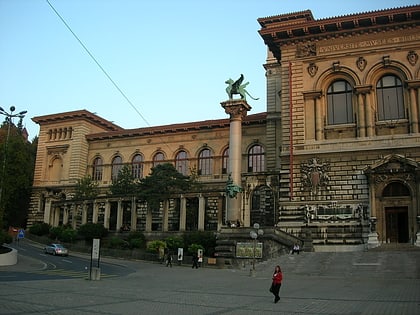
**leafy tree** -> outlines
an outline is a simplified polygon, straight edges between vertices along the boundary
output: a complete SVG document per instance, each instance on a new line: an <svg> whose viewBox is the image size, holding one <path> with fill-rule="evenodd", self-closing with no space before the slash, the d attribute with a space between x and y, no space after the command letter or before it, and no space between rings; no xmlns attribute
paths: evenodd
<svg viewBox="0 0 420 315"><path fill-rule="evenodd" d="M135 194L137 189L137 185L134 178L132 174L131 168L129 166L125 165L119 172L117 178L117 180L111 184L110 188L111 194L116 195L131 196Z"/></svg>
<svg viewBox="0 0 420 315"><path fill-rule="evenodd" d="M172 164L168 163L163 163L152 168L150 175L142 179L139 184L138 198L147 202L150 209L158 209L161 202L170 198L172 194L184 192L189 190L193 183L188 176L186 176L178 172Z"/></svg>
<svg viewBox="0 0 420 315"><path fill-rule="evenodd" d="M77 183L75 189L75 193L73 197L74 200L80 200L93 199L99 194L98 183L92 180L92 178L88 175L86 175L86 176L82 178L77 180Z"/></svg>
<svg viewBox="0 0 420 315"><path fill-rule="evenodd" d="M36 152L37 138L31 144L22 134L22 123L17 128L13 123L9 125L10 121L6 120L2 125L0 129L0 160L1 164L0 173L1 197L0 210L0 228L8 226L13 226L26 227L27 212L29 207L30 197L33 179Z"/></svg>
<svg viewBox="0 0 420 315"><path fill-rule="evenodd" d="M86 241L90 241L94 239L95 238L102 238L106 236L108 232L106 228L101 224L97 223L88 223L80 226L78 231L79 235L80 235L85 238Z"/></svg>

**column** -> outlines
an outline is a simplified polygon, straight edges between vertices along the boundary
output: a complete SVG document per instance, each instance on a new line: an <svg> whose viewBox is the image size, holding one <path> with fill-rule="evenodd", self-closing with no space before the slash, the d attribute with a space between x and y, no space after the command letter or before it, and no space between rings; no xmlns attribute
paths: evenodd
<svg viewBox="0 0 420 315"><path fill-rule="evenodd" d="M44 218L44 223L51 224L50 220L51 212L51 201L48 197L45 201L45 205Z"/></svg>
<svg viewBox="0 0 420 315"><path fill-rule="evenodd" d="M98 203L94 201L93 204L93 210L92 223L98 223L98 219L99 207L99 203Z"/></svg>
<svg viewBox="0 0 420 315"><path fill-rule="evenodd" d="M71 208L72 214L72 222L71 222L73 230L74 229L76 229L77 225L77 218L76 220L77 214L77 206L78 208L77 204L72 204Z"/></svg>
<svg viewBox="0 0 420 315"><path fill-rule="evenodd" d="M82 220L81 224L83 225L87 223L87 204L85 203L83 203L82 208Z"/></svg>
<svg viewBox="0 0 420 315"><path fill-rule="evenodd" d="M63 219L63 225L67 225L68 224L69 210L67 205L64 206Z"/></svg>
<svg viewBox="0 0 420 315"><path fill-rule="evenodd" d="M198 219L198 230L200 231L204 231L205 223L205 198L201 193L199 196L199 200Z"/></svg>
<svg viewBox="0 0 420 315"><path fill-rule="evenodd" d="M146 222L145 231L148 232L152 231L152 210L149 208L147 208L146 217Z"/></svg>
<svg viewBox="0 0 420 315"><path fill-rule="evenodd" d="M179 222L180 220L179 226L179 230L181 231L185 231L186 229L186 198L182 195L181 194L180 203L180 215Z"/></svg>
<svg viewBox="0 0 420 315"><path fill-rule="evenodd" d="M365 107L364 96L362 93L358 93L360 94L357 94L358 100L358 107L357 105L358 111L358 117L359 117L357 122L358 126L357 126L359 133L358 131L358 136L361 137L366 137L366 128Z"/></svg>
<svg viewBox="0 0 420 315"><path fill-rule="evenodd" d="M118 201L117 214L116 231L120 231L120 229L122 225L123 212L122 205L122 201L120 198Z"/></svg>
<svg viewBox="0 0 420 315"><path fill-rule="evenodd" d="M167 199L163 201L163 205L162 205L163 210L162 219L162 229L164 232L168 231L168 218L169 204L169 200Z"/></svg>
<svg viewBox="0 0 420 315"><path fill-rule="evenodd" d="M229 147L229 167L231 174L231 178L233 182L233 185L241 187L241 172L242 168L241 164L242 158L241 154L242 148L241 144L242 142L242 120L247 114L251 107L244 99L240 99L236 100L231 100L223 102L221 104L226 113L230 115L230 124ZM234 197L227 196L227 220L237 222L235 221L240 220L241 204L242 197L240 192Z"/></svg>
<svg viewBox="0 0 420 315"><path fill-rule="evenodd" d="M107 199L105 202L104 219L104 227L107 229L109 229L110 213L110 203Z"/></svg>
<svg viewBox="0 0 420 315"><path fill-rule="evenodd" d="M132 198L131 207L131 215L130 230L132 231L136 231L137 229L137 214L136 201L135 197Z"/></svg>
<svg viewBox="0 0 420 315"><path fill-rule="evenodd" d="M411 123L411 128L410 128L412 133L418 133L419 131L418 111L416 99L417 88L412 88L408 91L410 91L410 111L411 115L410 119Z"/></svg>
<svg viewBox="0 0 420 315"><path fill-rule="evenodd" d="M322 120L323 122L322 115L322 111L321 102L320 102L318 97L316 97L315 99L314 97L315 111L315 139L318 141L323 140L323 125Z"/></svg>

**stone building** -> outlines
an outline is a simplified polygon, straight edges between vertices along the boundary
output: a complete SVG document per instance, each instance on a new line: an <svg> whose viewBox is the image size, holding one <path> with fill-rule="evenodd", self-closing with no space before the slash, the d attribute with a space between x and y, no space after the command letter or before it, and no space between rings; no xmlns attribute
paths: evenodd
<svg viewBox="0 0 420 315"><path fill-rule="evenodd" d="M257 19L261 25L260 34L268 48L267 69L267 168L280 168L279 206L278 228L290 231L301 231L304 225L311 234L315 248L322 249L333 244L338 245L368 243L372 246L386 242L414 243L419 229L420 176L419 92L420 82L418 57L420 45L420 5L317 20L313 18L311 10Z"/></svg>
<svg viewBox="0 0 420 315"><path fill-rule="evenodd" d="M124 228L149 232L160 231L217 230L230 237L249 238L249 228L257 221L266 231L264 239L287 245L295 239L316 250L354 250L389 242L419 244L420 204L420 154L419 111L420 63L417 58L420 51L420 6L410 6L318 20L314 19L310 10L257 19L261 26L259 32L267 48L266 74L267 86L267 110L263 113L250 113L243 118L241 142L229 143L230 119L212 120L126 130L85 110L48 115L32 118L40 127L40 131L34 183L28 226L40 220L55 225L70 223L75 226L88 222L98 222L115 231ZM175 196L163 204L159 212L148 213L145 206L133 198L114 198L105 193L123 165L129 165L135 177L147 176L152 166L163 161L173 163L181 173L189 175L193 172L202 184L202 191ZM226 184L229 178L229 145L239 146L241 159L239 223L243 229L226 228ZM78 204L71 200L76 181L87 174L98 182L102 192L98 197Z"/></svg>

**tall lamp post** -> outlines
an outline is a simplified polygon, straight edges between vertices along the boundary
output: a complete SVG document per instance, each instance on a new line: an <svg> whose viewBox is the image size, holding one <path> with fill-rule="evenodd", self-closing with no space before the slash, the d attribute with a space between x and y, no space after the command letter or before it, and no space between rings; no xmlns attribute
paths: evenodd
<svg viewBox="0 0 420 315"><path fill-rule="evenodd" d="M260 226L258 223L254 223L253 228L255 230L251 230L250 232L250 236L253 240L253 265L250 274L252 275L250 276L255 276L255 272L256 256L256 250L257 240L258 236L262 236L264 233L264 232L261 228L260 230Z"/></svg>
<svg viewBox="0 0 420 315"><path fill-rule="evenodd" d="M3 199L2 200L3 193L3 189L5 181L5 174L7 157L8 143L10 135L11 126L13 122L13 118L17 117L20 118L24 118L27 111L22 111L18 113L14 113L16 107L12 106L10 108L10 112L8 112L1 107L0 108L0 114L5 116L7 117L8 127L6 139L5 144L4 154L2 167L2 171L0 191L0 229L4 228L3 227L3 223L4 209L2 205Z"/></svg>

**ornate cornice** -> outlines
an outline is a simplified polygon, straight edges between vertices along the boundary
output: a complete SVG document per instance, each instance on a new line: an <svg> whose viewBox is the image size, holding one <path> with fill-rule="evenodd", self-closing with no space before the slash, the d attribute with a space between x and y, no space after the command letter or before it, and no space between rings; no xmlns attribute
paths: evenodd
<svg viewBox="0 0 420 315"><path fill-rule="evenodd" d="M405 28L420 25L420 5L414 5L405 7L368 12L317 20L314 19L310 10L258 19L258 21L261 26L259 33L270 50L279 61L281 58L281 51L280 47L287 44L325 38L337 37L349 34L359 34L393 28Z"/></svg>

